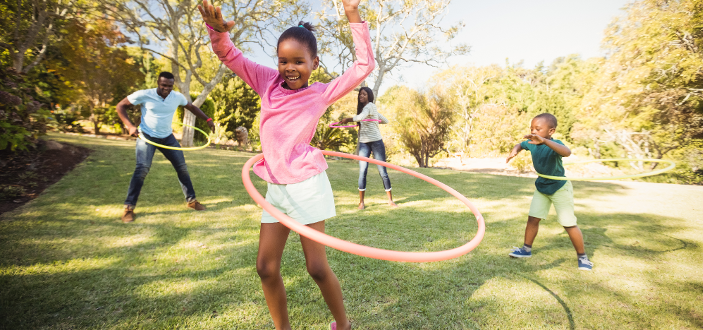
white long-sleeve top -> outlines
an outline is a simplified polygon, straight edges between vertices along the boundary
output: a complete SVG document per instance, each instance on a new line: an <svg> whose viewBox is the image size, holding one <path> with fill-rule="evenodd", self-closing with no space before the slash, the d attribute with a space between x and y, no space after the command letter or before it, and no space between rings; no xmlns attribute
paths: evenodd
<svg viewBox="0 0 703 330"><path fill-rule="evenodd" d="M360 121L366 119L376 119L381 120L380 124L385 124L389 123L388 119L378 112L374 103L369 102L363 109L361 113L353 117L352 120L356 122L360 122L359 142L366 143L382 140L382 136L379 127L379 122L375 121Z"/></svg>

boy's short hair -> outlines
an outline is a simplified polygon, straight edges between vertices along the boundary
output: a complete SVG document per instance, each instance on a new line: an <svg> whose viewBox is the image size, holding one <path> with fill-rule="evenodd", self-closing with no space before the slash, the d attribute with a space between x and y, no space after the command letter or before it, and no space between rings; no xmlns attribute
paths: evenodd
<svg viewBox="0 0 703 330"><path fill-rule="evenodd" d="M534 117L534 119L540 118L544 119L548 122L551 127L549 128L556 128L558 123L557 120L557 119L554 115L547 113L543 113Z"/></svg>
<svg viewBox="0 0 703 330"><path fill-rule="evenodd" d="M158 81L158 78L162 78L162 77L166 79L174 79L174 75L172 73L168 72L161 72L158 77L157 79Z"/></svg>

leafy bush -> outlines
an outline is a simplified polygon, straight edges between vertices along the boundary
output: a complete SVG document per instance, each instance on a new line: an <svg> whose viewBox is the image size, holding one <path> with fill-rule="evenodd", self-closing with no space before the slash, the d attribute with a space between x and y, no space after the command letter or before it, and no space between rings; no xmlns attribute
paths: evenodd
<svg viewBox="0 0 703 330"><path fill-rule="evenodd" d="M4 78L0 82L0 151L8 151L25 150L35 147L40 135L45 134L50 114L41 90L27 81L26 76L15 72L12 68L0 68L0 76Z"/></svg>
<svg viewBox="0 0 703 330"><path fill-rule="evenodd" d="M55 125L56 129L62 132L84 133L84 131L82 126L77 122L80 118L76 115L71 113L54 113L54 118L56 123Z"/></svg>
<svg viewBox="0 0 703 330"><path fill-rule="evenodd" d="M20 186L7 185L4 185L0 186L0 200L12 200L21 197L25 194L25 192L24 188Z"/></svg>
<svg viewBox="0 0 703 330"><path fill-rule="evenodd" d="M345 116L344 112L335 120L332 119L331 108L327 110L318 123L317 128L310 144L315 147L322 150L327 150L353 152L356 147L357 135L357 131L353 129L349 130L329 127L332 122L340 122Z"/></svg>
<svg viewBox="0 0 703 330"><path fill-rule="evenodd" d="M207 98L203 104L199 107L208 117L213 117L215 112L215 105L212 99ZM210 129L206 121L200 119L196 117L195 125L194 126L204 131L209 134L210 133ZM175 115L179 124L183 124L183 119L185 108L179 106ZM198 132L195 132L194 139L197 142L203 142L207 140L207 137ZM191 94L191 99L197 98L197 95Z"/></svg>

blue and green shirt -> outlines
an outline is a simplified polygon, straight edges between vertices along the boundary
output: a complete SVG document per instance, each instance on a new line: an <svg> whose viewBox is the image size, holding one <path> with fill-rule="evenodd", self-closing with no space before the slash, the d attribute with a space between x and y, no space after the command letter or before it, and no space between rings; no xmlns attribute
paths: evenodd
<svg viewBox="0 0 703 330"><path fill-rule="evenodd" d="M529 140L521 142L520 146L524 149L529 150L531 153L534 169L540 174L553 176L564 177L565 175L565 171L562 162L562 156L546 145L544 144L528 144ZM558 190L566 184L567 180L553 180L540 177L535 181L536 189L540 192L547 195L552 195ZM559 140L551 140L561 145L565 145Z"/></svg>

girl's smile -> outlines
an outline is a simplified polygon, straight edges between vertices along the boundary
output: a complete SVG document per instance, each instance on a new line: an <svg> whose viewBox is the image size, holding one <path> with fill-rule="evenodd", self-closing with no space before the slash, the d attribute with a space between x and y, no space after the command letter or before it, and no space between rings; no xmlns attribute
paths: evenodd
<svg viewBox="0 0 703 330"><path fill-rule="evenodd" d="M312 58L310 52L305 45L294 39L287 39L281 41L278 46L278 69L285 82L283 87L288 89L295 90L302 88L307 87L309 79L312 73L319 66L319 57Z"/></svg>

